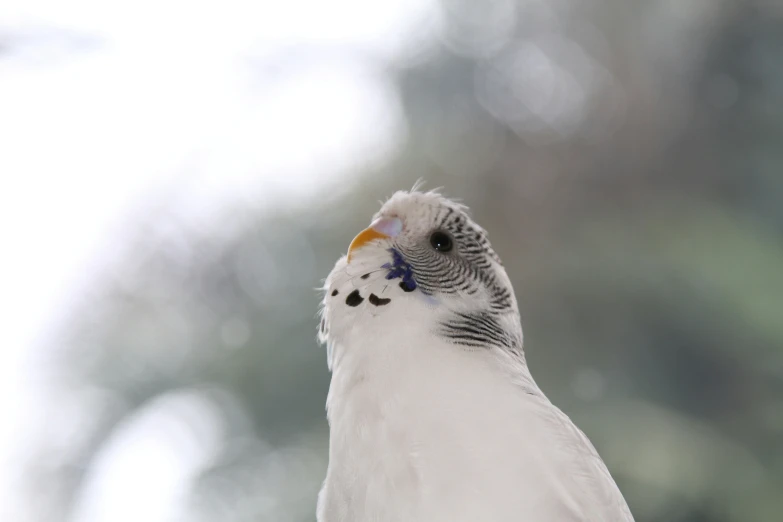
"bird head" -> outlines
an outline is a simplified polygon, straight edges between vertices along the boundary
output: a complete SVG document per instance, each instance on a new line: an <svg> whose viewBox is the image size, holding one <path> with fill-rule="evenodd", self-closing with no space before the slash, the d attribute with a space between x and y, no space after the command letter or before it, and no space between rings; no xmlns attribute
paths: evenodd
<svg viewBox="0 0 783 522"><path fill-rule="evenodd" d="M415 190L396 192L374 216L369 227L359 233L350 244L347 255L340 259L326 281L321 326L319 338L327 344L359 321L383 321L382 317L396 316L388 310L414 310L418 318L431 326L431 332L459 345L471 347L492 347L521 352L522 335L514 292L500 259L493 249L484 230L469 217L466 207L433 191L421 192Z"/></svg>

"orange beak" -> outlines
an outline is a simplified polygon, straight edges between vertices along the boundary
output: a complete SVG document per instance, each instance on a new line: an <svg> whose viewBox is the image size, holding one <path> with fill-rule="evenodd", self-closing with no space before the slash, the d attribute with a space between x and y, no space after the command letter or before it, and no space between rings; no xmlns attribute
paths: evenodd
<svg viewBox="0 0 783 522"><path fill-rule="evenodd" d="M350 263L353 253L360 248L375 240L388 239L395 237L402 231L402 221L398 218L392 217L390 218L380 218L376 220L366 229L361 232L354 238L349 247L347 261Z"/></svg>

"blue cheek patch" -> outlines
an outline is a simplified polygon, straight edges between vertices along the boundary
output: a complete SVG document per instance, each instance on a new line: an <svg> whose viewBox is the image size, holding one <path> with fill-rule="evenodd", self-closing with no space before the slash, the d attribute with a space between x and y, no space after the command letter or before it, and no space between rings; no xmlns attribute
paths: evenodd
<svg viewBox="0 0 783 522"><path fill-rule="evenodd" d="M403 279L400 285L405 291L410 292L417 288L417 284L414 279L412 269L408 263L404 259L402 255L396 250L392 248L388 250L392 255L392 262L383 264L382 267L389 270L386 276L387 281L388 280L399 278Z"/></svg>

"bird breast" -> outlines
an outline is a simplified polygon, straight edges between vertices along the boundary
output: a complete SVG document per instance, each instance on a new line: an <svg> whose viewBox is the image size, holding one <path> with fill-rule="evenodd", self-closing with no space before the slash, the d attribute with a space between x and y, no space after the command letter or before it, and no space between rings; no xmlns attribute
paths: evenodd
<svg viewBox="0 0 783 522"><path fill-rule="evenodd" d="M327 405L331 429L329 469L319 503L320 520L327 522L392 521L519 521L519 514L547 510L556 502L562 521L574 520L568 498L562 499L560 470L547 447L553 445L541 408L552 407L544 397L527 394L510 380L488 349L466 350L424 331L365 332L355 327L335 349L342 353L334 369Z"/></svg>

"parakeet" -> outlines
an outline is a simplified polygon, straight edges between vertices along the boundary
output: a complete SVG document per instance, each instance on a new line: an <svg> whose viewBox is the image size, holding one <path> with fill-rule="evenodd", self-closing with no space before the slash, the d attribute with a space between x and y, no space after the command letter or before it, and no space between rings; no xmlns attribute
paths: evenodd
<svg viewBox="0 0 783 522"><path fill-rule="evenodd" d="M325 281L319 339L327 345L327 359L332 375L327 400L327 415L330 426L329 466L317 505L318 522L633 522L632 516L624 498L590 441L539 389L526 364L517 302L509 279L484 230L468 216L466 207L435 192L414 190L397 192L383 205L368 228L357 235Z"/></svg>

